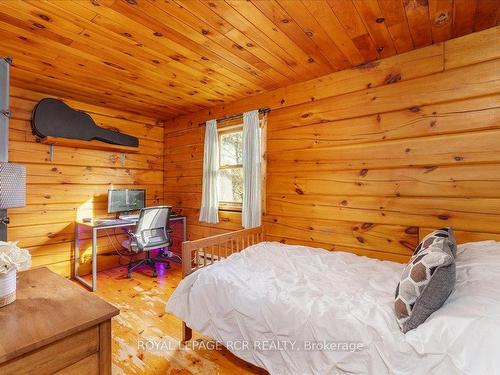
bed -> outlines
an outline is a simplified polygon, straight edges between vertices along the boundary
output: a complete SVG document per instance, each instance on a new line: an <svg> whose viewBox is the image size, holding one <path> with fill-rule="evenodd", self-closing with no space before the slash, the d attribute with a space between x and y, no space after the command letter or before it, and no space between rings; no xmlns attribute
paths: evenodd
<svg viewBox="0 0 500 375"><path fill-rule="evenodd" d="M185 244L183 268L185 277L167 303L167 310L184 321L184 340L190 339L191 328L221 343L237 356L274 374L494 374L500 372L500 358L497 354L500 335L500 242L485 241L460 245L457 257L457 280L455 289L443 307L416 329L404 334L398 328L393 311L394 292L404 265L392 262L373 259L343 252L332 252L310 247L286 245L274 242L261 242L263 236L259 230L245 230Z"/></svg>

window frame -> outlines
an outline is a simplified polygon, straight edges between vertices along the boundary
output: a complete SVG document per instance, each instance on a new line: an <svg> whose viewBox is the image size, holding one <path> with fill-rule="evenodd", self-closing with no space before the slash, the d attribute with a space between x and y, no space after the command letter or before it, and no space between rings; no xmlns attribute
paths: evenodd
<svg viewBox="0 0 500 375"><path fill-rule="evenodd" d="M221 140L224 135L243 132L243 124L241 123L239 124L225 127L218 130L219 156L218 170L239 169L243 169L243 164L232 164L222 165L221 160L222 162L222 142ZM242 212L242 202L237 202L219 201L219 211L231 211Z"/></svg>

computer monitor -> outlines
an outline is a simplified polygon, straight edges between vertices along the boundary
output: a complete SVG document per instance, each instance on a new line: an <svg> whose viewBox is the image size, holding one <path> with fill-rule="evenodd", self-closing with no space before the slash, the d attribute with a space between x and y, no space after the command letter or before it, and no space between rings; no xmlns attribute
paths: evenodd
<svg viewBox="0 0 500 375"><path fill-rule="evenodd" d="M145 198L146 194L144 189L112 189L108 191L108 213L127 212L139 210L145 207Z"/></svg>

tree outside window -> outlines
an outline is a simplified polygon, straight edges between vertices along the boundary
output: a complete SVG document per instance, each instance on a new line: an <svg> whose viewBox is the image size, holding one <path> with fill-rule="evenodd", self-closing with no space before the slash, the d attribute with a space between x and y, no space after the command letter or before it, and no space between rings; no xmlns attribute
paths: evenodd
<svg viewBox="0 0 500 375"><path fill-rule="evenodd" d="M242 126L238 127L219 131L219 205L221 209L241 210L243 198L243 167L242 163L243 151L243 137Z"/></svg>

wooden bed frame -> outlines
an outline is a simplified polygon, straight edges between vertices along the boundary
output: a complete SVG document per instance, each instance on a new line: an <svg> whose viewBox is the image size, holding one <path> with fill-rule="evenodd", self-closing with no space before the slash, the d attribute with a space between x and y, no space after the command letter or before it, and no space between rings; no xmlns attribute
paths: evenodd
<svg viewBox="0 0 500 375"><path fill-rule="evenodd" d="M192 241L185 241L182 245L182 268L183 278L196 271L201 268L208 266L219 260L226 258L232 254L243 250L249 246L264 241L263 227L256 227L258 228L246 229L213 236ZM192 329L182 322L182 342L189 341L192 337Z"/></svg>
<svg viewBox="0 0 500 375"><path fill-rule="evenodd" d="M251 245L264 241L264 232L262 227L257 228L246 229L208 237L197 240L183 242L182 247L182 264L183 278L203 267L209 266L217 261L225 258L234 253L239 252ZM500 235L498 234L459 231L455 231L455 235L459 244L461 243L493 239L500 242ZM192 330L183 321L182 326L182 342L192 339ZM420 241L423 237L437 228L417 228L418 232L418 241Z"/></svg>

